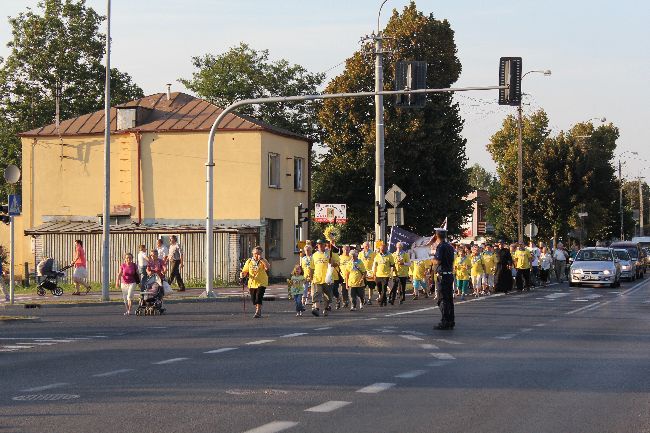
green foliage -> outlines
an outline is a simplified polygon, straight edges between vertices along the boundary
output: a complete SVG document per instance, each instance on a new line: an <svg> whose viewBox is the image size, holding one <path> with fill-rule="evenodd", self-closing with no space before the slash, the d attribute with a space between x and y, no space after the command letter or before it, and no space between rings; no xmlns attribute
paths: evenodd
<svg viewBox="0 0 650 433"><path fill-rule="evenodd" d="M45 0L38 4L39 12L28 8L17 16L9 19L12 30L12 40L6 45L12 50L6 59L0 59L0 150L0 167L12 163L20 166L20 141L16 134L54 122L55 117L56 95L60 97L60 120L71 118L103 108L105 71L102 61L105 49L105 36L99 32L99 27L104 18L85 5L85 0ZM142 97L143 93L128 74L111 69L112 104L118 104Z"/></svg>
<svg viewBox="0 0 650 433"><path fill-rule="evenodd" d="M220 55L207 54L199 57L193 57L192 62L197 71L193 73L192 79L178 79L181 83L201 97L221 107L225 107L238 100L276 96L289 96L309 94L315 94L324 79L324 74L312 74L300 65L292 65L286 60L270 61L268 50L257 51L243 42ZM316 141L318 137L316 122L317 104L300 102L252 105L241 107L238 112L306 136Z"/></svg>
<svg viewBox="0 0 650 433"><path fill-rule="evenodd" d="M471 191L467 179L465 141L460 135L463 125L458 108L450 94L429 95L423 109L409 109L395 108L395 98L385 98L385 186L397 184L406 192L406 198L401 206L405 209L406 229L427 235L448 215L450 232L458 234L463 218L469 213L470 202L462 199ZM323 143L328 149L315 168L312 185L315 202L330 203L346 203L349 221L342 231L342 240L357 241L365 238L364 234L373 231L374 219L375 141L374 104L371 98L348 98L324 101L318 120L323 130ZM449 23L420 13L413 2L400 12L394 11L383 33L385 51L392 53L384 58L384 75L385 89L392 89L396 60L420 60L428 63L427 88L447 88L459 78L461 65L457 57L453 31ZM372 44L366 43L346 61L345 71L327 84L326 93L374 91L374 57Z"/></svg>
<svg viewBox="0 0 650 433"><path fill-rule="evenodd" d="M479 164L476 163L469 168L468 182L473 190L488 190L491 188L492 184L496 182L496 177Z"/></svg>

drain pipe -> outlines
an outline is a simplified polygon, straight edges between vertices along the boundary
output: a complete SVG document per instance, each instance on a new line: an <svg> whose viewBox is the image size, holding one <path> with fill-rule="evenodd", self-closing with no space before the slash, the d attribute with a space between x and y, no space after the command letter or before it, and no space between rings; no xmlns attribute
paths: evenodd
<svg viewBox="0 0 650 433"><path fill-rule="evenodd" d="M138 207L138 225L142 224L142 204L141 171L141 133L138 131L134 134L136 139L137 145L137 189L138 201L137 199Z"/></svg>

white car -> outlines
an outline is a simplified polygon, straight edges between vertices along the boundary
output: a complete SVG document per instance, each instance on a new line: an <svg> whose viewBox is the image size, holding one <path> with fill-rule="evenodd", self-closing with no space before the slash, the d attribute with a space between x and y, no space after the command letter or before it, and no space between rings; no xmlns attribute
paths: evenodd
<svg viewBox="0 0 650 433"><path fill-rule="evenodd" d="M611 287L616 287L620 285L621 269L620 261L615 257L612 249L599 247L582 248L577 254L570 268L570 274L569 285L574 286L583 284L596 285L608 285Z"/></svg>
<svg viewBox="0 0 650 433"><path fill-rule="evenodd" d="M635 281L637 277L636 276L636 263L631 257L629 253L626 249L614 249L614 253L615 257L619 259L621 268L621 273L620 278L624 278L630 281Z"/></svg>

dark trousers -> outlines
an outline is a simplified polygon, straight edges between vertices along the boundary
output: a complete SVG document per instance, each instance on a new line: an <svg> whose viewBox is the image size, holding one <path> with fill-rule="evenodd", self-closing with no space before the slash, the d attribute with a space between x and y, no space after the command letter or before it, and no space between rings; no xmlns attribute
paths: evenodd
<svg viewBox="0 0 650 433"><path fill-rule="evenodd" d="M400 299L403 302L405 299L406 284L409 277L395 277L393 280L393 284L391 288L390 299L393 303L395 301L397 292L399 287Z"/></svg>
<svg viewBox="0 0 650 433"><path fill-rule="evenodd" d="M352 306L356 308L357 308L357 298L361 299L360 300L360 305L363 305L364 301L364 287L354 287L350 288L350 295L352 299Z"/></svg>
<svg viewBox="0 0 650 433"><path fill-rule="evenodd" d="M174 280L176 279L178 286L182 290L186 289L180 273L180 260L171 260L170 265L171 269L170 274L169 285L173 284Z"/></svg>
<svg viewBox="0 0 650 433"><path fill-rule="evenodd" d="M516 268L516 280L517 290L522 291L524 287L529 289L531 284L530 279L531 271L529 267L529 269L524 269Z"/></svg>
<svg viewBox="0 0 650 433"><path fill-rule="evenodd" d="M441 278L440 289L440 296L438 300L438 304L441 314L441 320L440 324L444 326L455 326L455 319L453 299L453 275L444 274Z"/></svg>
<svg viewBox="0 0 650 433"><path fill-rule="evenodd" d="M347 307L348 304L350 299L349 292L349 291L346 284L345 283L341 283L341 291L343 299L344 302Z"/></svg>
<svg viewBox="0 0 650 433"><path fill-rule="evenodd" d="M376 283L376 287L380 297L379 301L381 306L382 305L386 305L387 301L387 293L389 278L387 277L376 277L375 279Z"/></svg>

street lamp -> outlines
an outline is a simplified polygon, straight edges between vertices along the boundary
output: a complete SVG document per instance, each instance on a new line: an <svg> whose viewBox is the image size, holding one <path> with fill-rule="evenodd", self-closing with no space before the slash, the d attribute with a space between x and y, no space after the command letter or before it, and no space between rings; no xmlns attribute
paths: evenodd
<svg viewBox="0 0 650 433"><path fill-rule="evenodd" d="M518 224L518 242L523 243L523 158L522 135L522 103L520 99L518 106L518 214L517 218ZM546 76L551 76L551 70L531 70L522 75L522 79L532 73L540 73Z"/></svg>

